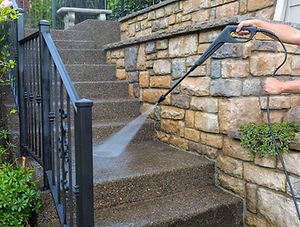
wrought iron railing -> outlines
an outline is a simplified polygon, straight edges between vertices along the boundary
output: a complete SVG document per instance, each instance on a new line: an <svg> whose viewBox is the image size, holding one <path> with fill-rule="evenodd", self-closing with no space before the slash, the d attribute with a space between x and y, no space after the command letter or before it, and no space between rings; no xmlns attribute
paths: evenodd
<svg viewBox="0 0 300 227"><path fill-rule="evenodd" d="M64 27L63 22L63 18L56 13L59 8L64 7L92 8L95 9L108 9L113 11L109 18L111 20L118 20L119 18L140 10L164 1L165 0L16 0L20 8L23 8L25 12L25 26L29 28L37 28L40 20L47 20L51 22L51 27L57 29L61 29ZM80 22L86 19L96 19L95 16L78 15L80 16L76 17L77 22Z"/></svg>
<svg viewBox="0 0 300 227"><path fill-rule="evenodd" d="M73 85L52 39L50 33L50 23L46 21L40 21L39 30L24 38L24 14L20 14L15 26L17 37L17 72L14 77L19 114L20 124L20 149L22 155L31 155L44 169L44 187L51 190L59 217L62 226L71 226L75 223L79 226L94 226L93 191L93 172L92 149L92 100L80 99Z"/></svg>

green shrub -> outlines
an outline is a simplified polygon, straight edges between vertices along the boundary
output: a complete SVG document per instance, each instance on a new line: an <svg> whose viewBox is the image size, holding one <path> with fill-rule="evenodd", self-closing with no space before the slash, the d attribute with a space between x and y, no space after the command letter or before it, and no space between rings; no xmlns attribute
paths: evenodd
<svg viewBox="0 0 300 227"><path fill-rule="evenodd" d="M0 226L30 226L29 221L32 215L37 214L42 204L40 195L36 188L38 183L34 178L34 169L30 167L26 168L17 164L16 162L12 163L5 163L3 160L3 156L13 145L7 142L7 137L9 133L7 130L2 130L0 133L0 143L1 141L0 150Z"/></svg>
<svg viewBox="0 0 300 227"><path fill-rule="evenodd" d="M41 198L39 194L36 189L38 182L34 180L33 172L35 171L31 168L27 168L14 164L4 163L0 168L0 226L29 226L29 222L30 218L33 214L37 214L41 207Z"/></svg>
<svg viewBox="0 0 300 227"><path fill-rule="evenodd" d="M242 133L241 140L241 145L244 147L249 148L249 153L248 153L250 157L255 158L255 154L257 154L261 157L270 156L274 156L278 155L274 144L272 138L271 133L269 127L267 123L257 125L251 124L245 126L241 126L240 129ZM272 128L279 150L285 152L290 152L289 147L290 142L297 139L295 133L300 131L300 123L290 122L286 121L282 123L271 123Z"/></svg>

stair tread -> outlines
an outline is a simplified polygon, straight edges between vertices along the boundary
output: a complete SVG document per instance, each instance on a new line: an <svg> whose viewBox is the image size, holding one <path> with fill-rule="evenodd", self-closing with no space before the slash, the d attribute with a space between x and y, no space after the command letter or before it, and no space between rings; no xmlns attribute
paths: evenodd
<svg viewBox="0 0 300 227"><path fill-rule="evenodd" d="M203 226L201 227L208 226L220 227L227 226L241 226L242 212L236 212L243 209L242 200L221 190L215 186L207 186L197 190L191 190L149 200L128 204L123 204L116 207L99 210L95 212L95 219L96 226ZM200 215L200 219L196 217Z"/></svg>
<svg viewBox="0 0 300 227"><path fill-rule="evenodd" d="M191 153L182 151L155 140L148 141L145 141L141 143L130 143L124 152L120 156L109 158L103 157L99 158L95 158L94 171L94 183L100 183L113 180L136 177L137 176L152 174L187 168L192 168L196 166L203 166L212 165L212 162L204 158ZM94 153L97 154L96 148L94 148Z"/></svg>

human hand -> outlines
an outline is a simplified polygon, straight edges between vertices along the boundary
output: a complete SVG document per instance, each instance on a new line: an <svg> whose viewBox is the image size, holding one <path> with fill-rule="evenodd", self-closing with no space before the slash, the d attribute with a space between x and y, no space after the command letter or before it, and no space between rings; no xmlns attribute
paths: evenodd
<svg viewBox="0 0 300 227"><path fill-rule="evenodd" d="M271 78L267 78L264 83L264 89L265 93L270 94L276 95L277 94L281 94L282 92L282 84L284 83L274 78L270 77Z"/></svg>
<svg viewBox="0 0 300 227"><path fill-rule="evenodd" d="M241 35L245 35L249 34L249 31L245 30L242 30L243 27L252 26L254 26L254 20L246 20L241 22L240 22L237 27L236 32L237 34Z"/></svg>

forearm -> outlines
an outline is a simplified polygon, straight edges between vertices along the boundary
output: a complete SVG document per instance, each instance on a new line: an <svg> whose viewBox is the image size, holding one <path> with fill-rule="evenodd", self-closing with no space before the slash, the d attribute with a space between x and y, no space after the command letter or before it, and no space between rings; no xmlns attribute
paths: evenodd
<svg viewBox="0 0 300 227"><path fill-rule="evenodd" d="M293 80L295 81L290 81L282 82L282 88L281 86L282 93L300 93L300 80Z"/></svg>
<svg viewBox="0 0 300 227"><path fill-rule="evenodd" d="M300 45L300 30L299 30L288 25L282 24L270 23L265 21L259 20L250 20L242 22L239 24L239 28L238 30L242 28L242 26L254 26L258 28L265 29L271 31L277 35L283 42L293 44Z"/></svg>

